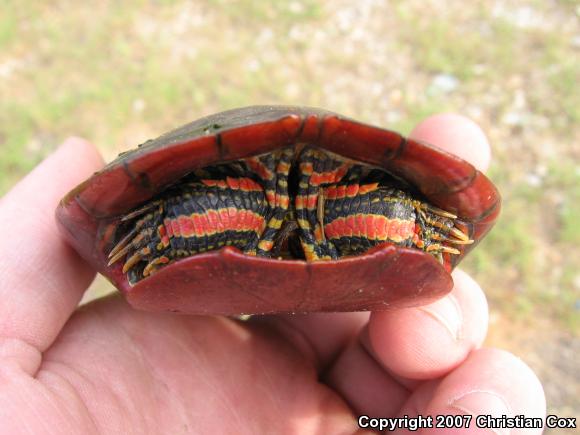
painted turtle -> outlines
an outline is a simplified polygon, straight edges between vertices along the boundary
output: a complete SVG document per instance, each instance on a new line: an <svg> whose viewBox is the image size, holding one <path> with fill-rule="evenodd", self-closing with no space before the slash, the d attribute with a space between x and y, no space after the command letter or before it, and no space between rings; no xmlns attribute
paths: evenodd
<svg viewBox="0 0 580 435"><path fill-rule="evenodd" d="M148 310L219 314L375 310L429 303L452 289L450 272L491 228L500 210L500 195L492 183L469 163L427 144L320 109L270 106L255 106L223 112L197 120L123 154L69 193L57 208L57 219L66 238L87 261L108 278L134 307Z"/></svg>

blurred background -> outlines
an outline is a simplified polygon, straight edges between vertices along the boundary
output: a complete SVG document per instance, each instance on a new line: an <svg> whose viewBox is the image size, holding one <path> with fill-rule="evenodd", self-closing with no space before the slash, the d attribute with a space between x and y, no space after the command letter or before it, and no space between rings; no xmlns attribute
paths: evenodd
<svg viewBox="0 0 580 435"><path fill-rule="evenodd" d="M461 265L481 283L489 299L491 319L488 345L510 349L532 366L545 385L550 413L580 417L580 90L580 5L574 0L418 1L340 0L248 1L219 0L178 1L150 0L82 2L71 0L55 1L3 0L0 13L0 193L4 193L69 135L83 136L96 144L108 160L146 140L198 117L236 107L257 104L288 104L318 106L408 134L414 125L430 114L449 111L465 114L481 125L491 141L494 159L489 173L504 197L504 209L499 223L477 250ZM98 279L90 293L91 297L111 291L107 283Z"/></svg>

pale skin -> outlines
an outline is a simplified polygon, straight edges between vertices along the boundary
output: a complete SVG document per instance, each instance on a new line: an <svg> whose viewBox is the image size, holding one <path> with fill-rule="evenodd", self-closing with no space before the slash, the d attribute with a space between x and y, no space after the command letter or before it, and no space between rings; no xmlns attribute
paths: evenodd
<svg viewBox="0 0 580 435"><path fill-rule="evenodd" d="M488 308L483 290L465 272L454 271L455 289L440 301L427 306L388 312L258 317L246 323L226 318L145 313L133 310L116 294L77 309L79 301L95 274L60 237L54 219L54 210L61 196L103 165L96 148L84 140L72 137L0 200L0 405L0 433L21 434L126 433L350 434L359 432L355 416L362 414L385 418L402 415L476 414L545 416L545 397L540 383L528 365L507 351L482 347L488 324ZM424 120L411 135L435 144L463 157L483 171L490 161L489 144L480 129L470 121L457 115L441 115ZM472 421L470 433L538 433L542 431L478 430Z"/></svg>

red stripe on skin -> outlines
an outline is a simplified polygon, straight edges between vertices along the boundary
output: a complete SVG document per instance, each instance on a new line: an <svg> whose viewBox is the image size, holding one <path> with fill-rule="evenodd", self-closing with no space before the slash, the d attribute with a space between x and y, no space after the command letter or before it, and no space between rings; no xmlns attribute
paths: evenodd
<svg viewBox="0 0 580 435"><path fill-rule="evenodd" d="M253 229L261 234L263 227L265 224L265 220L263 217L259 216L254 213L248 213L249 216L247 228ZM262 229L259 228L262 227Z"/></svg>
<svg viewBox="0 0 580 435"><path fill-rule="evenodd" d="M388 240L396 240L396 238L398 230L399 222L396 220L389 220L387 235Z"/></svg>
<svg viewBox="0 0 580 435"><path fill-rule="evenodd" d="M384 216L374 215L357 214L339 218L325 225L324 229L326 237L330 239L344 237L364 237L373 240L401 242L414 236L415 223L411 220L389 219Z"/></svg>
<svg viewBox="0 0 580 435"><path fill-rule="evenodd" d="M258 183L253 180L249 178L240 178L240 189L244 191L259 191L259 192L263 191L263 189Z"/></svg>
<svg viewBox="0 0 580 435"><path fill-rule="evenodd" d="M310 177L310 183L314 186L319 186L323 184L330 184L338 182L342 177L335 171L330 172L314 172Z"/></svg>
<svg viewBox="0 0 580 435"><path fill-rule="evenodd" d="M336 198L336 186L330 186L324 189L324 195L326 199L333 200Z"/></svg>
<svg viewBox="0 0 580 435"><path fill-rule="evenodd" d="M209 226L219 232L221 232L225 231L225 227L223 223L219 218L218 214L216 213L212 213L208 212L207 214L208 216Z"/></svg>
<svg viewBox="0 0 580 435"><path fill-rule="evenodd" d="M194 223L195 231L195 236L198 237L203 236L204 232L203 223L200 216L198 215L192 215L191 217Z"/></svg>
<svg viewBox="0 0 580 435"><path fill-rule="evenodd" d="M344 163L336 172L337 180L337 182L341 180L346 174L351 166L352 165L348 164Z"/></svg>
<svg viewBox="0 0 580 435"><path fill-rule="evenodd" d="M167 235L169 238L173 237L173 230L170 219L169 218L165 218L163 224L166 229L167 233Z"/></svg>
<svg viewBox="0 0 580 435"><path fill-rule="evenodd" d="M232 222L230 222L230 216L229 211L226 207L226 209L219 209L217 212L219 216L220 221L223 222L224 227L227 231L229 229L233 229L232 226Z"/></svg>
<svg viewBox="0 0 580 435"><path fill-rule="evenodd" d="M325 234L328 239L339 238L341 233L342 234L343 234L345 229L344 220L340 217L324 227Z"/></svg>
<svg viewBox="0 0 580 435"><path fill-rule="evenodd" d="M361 214L357 214L359 215L356 215L356 222L357 236L362 237L366 236L365 219L365 215Z"/></svg>
<svg viewBox="0 0 580 435"><path fill-rule="evenodd" d="M354 236L356 227L355 218L354 216L349 216L345 219L345 223L347 227L347 232L348 236Z"/></svg>
<svg viewBox="0 0 580 435"><path fill-rule="evenodd" d="M402 234L401 235L403 238L404 239L412 238L414 234L414 228L415 224L413 221L409 220L406 221L406 225L404 226L405 230L406 231Z"/></svg>
<svg viewBox="0 0 580 435"><path fill-rule="evenodd" d="M269 204L274 205L276 202L276 195L275 191L268 190L267 192L266 190L266 198Z"/></svg>
<svg viewBox="0 0 580 435"><path fill-rule="evenodd" d="M260 234L264 231L264 230L266 226L266 222L264 218L262 216L256 215L255 214L255 218L257 222L256 229L257 227Z"/></svg>
<svg viewBox="0 0 580 435"><path fill-rule="evenodd" d="M304 209L307 202L307 198L306 197L302 195L298 195L297 197L296 195L295 207L298 209Z"/></svg>
<svg viewBox="0 0 580 435"><path fill-rule="evenodd" d="M366 233L368 238L373 240L376 239L376 228L374 223L375 219L375 215L367 215L365 218L365 227Z"/></svg>
<svg viewBox="0 0 580 435"><path fill-rule="evenodd" d="M379 183L370 183L372 184L361 185L359 188L359 194L365 194L379 189Z"/></svg>
<svg viewBox="0 0 580 435"><path fill-rule="evenodd" d="M217 228L213 227L210 220L209 216L213 213L206 213L202 215L202 217L206 231L205 230L205 235L209 235L215 233L217 230Z"/></svg>
<svg viewBox="0 0 580 435"><path fill-rule="evenodd" d="M164 225L159 225L157 229L159 237L162 238L166 236L166 230Z"/></svg>
<svg viewBox="0 0 580 435"><path fill-rule="evenodd" d="M203 224L200 219L199 215L192 215L191 218L194 224L195 232L195 237L199 237L203 235Z"/></svg>
<svg viewBox="0 0 580 435"><path fill-rule="evenodd" d="M226 180L204 179L200 180L202 184L210 187L229 188L233 190L250 191L263 191L262 187L257 183L255 181L245 177L238 178L230 177L226 177Z"/></svg>
<svg viewBox="0 0 580 435"><path fill-rule="evenodd" d="M277 198L277 205L283 208L287 209L289 204L289 197L286 195L278 195Z"/></svg>
<svg viewBox="0 0 580 435"><path fill-rule="evenodd" d="M246 212L245 228L259 232L261 232L260 227L265 224L265 220L263 217L259 216L254 213L250 212Z"/></svg>
<svg viewBox="0 0 580 435"><path fill-rule="evenodd" d="M264 217L253 212L247 211L248 216L247 220L247 224L244 226L244 230L258 232L256 233L261 234L266 224Z"/></svg>
<svg viewBox="0 0 580 435"><path fill-rule="evenodd" d="M245 223L247 218L247 211L245 210L240 210L238 213L238 217L237 222L238 220L237 230L242 232L245 227Z"/></svg>
<svg viewBox="0 0 580 435"><path fill-rule="evenodd" d="M180 228L180 232L182 236L187 238L190 237L195 234L195 228L193 224L193 220L190 217L181 215L177 218L178 224Z"/></svg>
<svg viewBox="0 0 580 435"><path fill-rule="evenodd" d="M265 180L269 180L273 179L274 175L272 171L271 171L256 158L250 158L246 159L246 163L253 172L257 174L260 178Z"/></svg>
<svg viewBox="0 0 580 435"><path fill-rule="evenodd" d="M170 237L198 237L209 236L218 233L222 233L229 230L234 231L254 231L260 234L263 230L265 225L265 221L264 217L253 212L245 209L240 210L233 207L214 210L209 210L203 214L194 214L190 216L186 216L182 215L175 219L165 219L164 223L166 235L161 236L161 240L164 245L169 244Z"/></svg>
<svg viewBox="0 0 580 435"><path fill-rule="evenodd" d="M271 250L273 246L273 242L268 240L263 240L259 242L258 247L266 251L270 251Z"/></svg>
<svg viewBox="0 0 580 435"><path fill-rule="evenodd" d="M319 195L299 195L297 196L296 197L296 208L299 209L306 209L304 208L312 209L316 208L316 204L318 196Z"/></svg>
<svg viewBox="0 0 580 435"><path fill-rule="evenodd" d="M347 185L343 185L335 186L337 185L330 186L324 189L325 198L330 200L341 199L348 197L354 197L358 195L363 195L373 191L377 190L379 185L378 183L373 183L369 184L361 185L355 184Z"/></svg>
<svg viewBox="0 0 580 435"><path fill-rule="evenodd" d="M200 222L202 223L203 227L203 235L209 235L215 232L217 230L213 228L211 228L210 222L208 216L209 213L205 213L200 215Z"/></svg>
<svg viewBox="0 0 580 435"><path fill-rule="evenodd" d="M357 184L351 184L353 185L348 185L346 189L346 195L350 197L353 197L358 193L359 189L359 185Z"/></svg>
<svg viewBox="0 0 580 435"><path fill-rule="evenodd" d="M233 208L229 208L225 209L229 215L229 228L233 230L237 230L238 218L238 214L239 210L235 208L231 207Z"/></svg>
<svg viewBox="0 0 580 435"><path fill-rule="evenodd" d="M412 237L413 245L414 245L418 248L423 249L425 245L420 235L421 231L421 228L419 224L415 224L414 229L414 231Z"/></svg>
<svg viewBox="0 0 580 435"><path fill-rule="evenodd" d="M376 231L376 239L379 240L386 240L387 238L387 219L383 219L377 218L374 223L375 223Z"/></svg>
<svg viewBox="0 0 580 435"><path fill-rule="evenodd" d="M227 208L228 211L230 219L231 229L235 231L239 231L239 223L241 216L240 217L241 210L238 210L234 208Z"/></svg>
<svg viewBox="0 0 580 435"><path fill-rule="evenodd" d="M304 162L300 164L300 172L305 175L309 175L313 174L313 164L309 162Z"/></svg>
<svg viewBox="0 0 580 435"><path fill-rule="evenodd" d="M350 166L349 164L343 164L335 170L321 173L313 172L310 178L310 184L317 186L323 184L330 184L339 182L344 176L347 172Z"/></svg>
<svg viewBox="0 0 580 435"><path fill-rule="evenodd" d="M160 224L157 229L158 233L161 243L164 247L167 247L169 243L169 238L167 234L166 228L164 224Z"/></svg>
<svg viewBox="0 0 580 435"><path fill-rule="evenodd" d="M240 188L240 183L239 179L230 177L226 177L226 182L228 186L232 189L239 190Z"/></svg>
<svg viewBox="0 0 580 435"><path fill-rule="evenodd" d="M216 187L225 188L228 186L227 185L226 181L222 180L204 179L202 179L201 182L205 185L211 187Z"/></svg>
<svg viewBox="0 0 580 435"><path fill-rule="evenodd" d="M237 223L238 221L237 230L239 231L246 227L248 219L248 215L247 210L240 210L239 209Z"/></svg>
<svg viewBox="0 0 580 435"><path fill-rule="evenodd" d="M170 223L174 237L180 237L181 235L180 228L178 223L176 219L172 219L171 218Z"/></svg>

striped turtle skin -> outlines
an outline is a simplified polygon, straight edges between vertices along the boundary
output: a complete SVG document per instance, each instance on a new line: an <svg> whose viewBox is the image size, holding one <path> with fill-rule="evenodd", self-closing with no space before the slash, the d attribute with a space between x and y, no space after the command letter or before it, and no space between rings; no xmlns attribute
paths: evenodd
<svg viewBox="0 0 580 435"><path fill-rule="evenodd" d="M247 254L275 258L292 258L313 261L335 260L352 255L359 255L380 244L387 243L428 252L443 263L442 253L460 254L454 246L473 243L465 233L455 226L456 216L419 199L416 192L384 171L309 146L297 149L288 148L264 155L197 170L145 206L123 215L121 233L126 232L109 253L109 266L123 259L123 270L133 284L176 260L229 246L235 247Z"/></svg>

